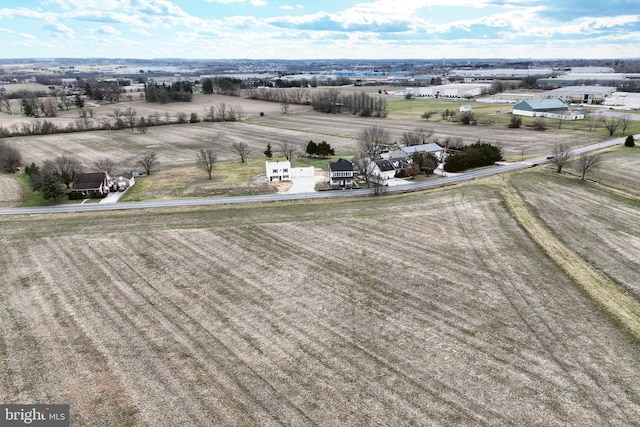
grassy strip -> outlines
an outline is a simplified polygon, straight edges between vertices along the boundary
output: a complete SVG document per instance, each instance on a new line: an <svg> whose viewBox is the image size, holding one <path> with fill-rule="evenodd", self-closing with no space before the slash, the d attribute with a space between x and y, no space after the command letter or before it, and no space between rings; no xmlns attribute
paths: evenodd
<svg viewBox="0 0 640 427"><path fill-rule="evenodd" d="M500 184L500 193L508 208L518 222L528 234L545 252L549 257L586 291L588 295L596 301L630 330L636 337L640 338L640 302L626 292L606 276L593 267L579 255L558 239L546 226L542 220L535 216L527 206L525 201L516 189L503 180L499 180Z"/></svg>

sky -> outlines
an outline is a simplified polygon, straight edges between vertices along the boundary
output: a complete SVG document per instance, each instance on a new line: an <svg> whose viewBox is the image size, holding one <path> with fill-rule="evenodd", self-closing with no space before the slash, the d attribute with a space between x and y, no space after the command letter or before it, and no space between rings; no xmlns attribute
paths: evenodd
<svg viewBox="0 0 640 427"><path fill-rule="evenodd" d="M640 2L636 0L375 0L369 1L327 0L0 0L0 58L173 58L196 59L414 59L481 58L533 59L572 58L596 59L609 58L640 58Z"/></svg>

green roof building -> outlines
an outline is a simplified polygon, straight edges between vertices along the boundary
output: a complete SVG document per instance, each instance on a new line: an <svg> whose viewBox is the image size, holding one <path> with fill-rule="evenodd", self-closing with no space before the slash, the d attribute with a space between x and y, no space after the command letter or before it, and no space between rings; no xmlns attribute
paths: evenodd
<svg viewBox="0 0 640 427"><path fill-rule="evenodd" d="M520 102L513 107L512 113L515 115L519 115L532 117L546 115L543 113L559 113L568 111L569 107L562 99L539 99L537 100L525 100Z"/></svg>

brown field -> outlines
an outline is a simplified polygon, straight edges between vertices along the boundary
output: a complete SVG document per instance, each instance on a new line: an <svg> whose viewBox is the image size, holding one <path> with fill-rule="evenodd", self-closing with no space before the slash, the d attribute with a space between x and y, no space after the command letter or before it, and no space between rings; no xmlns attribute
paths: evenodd
<svg viewBox="0 0 640 427"><path fill-rule="evenodd" d="M638 196L628 197L617 193L613 195L608 188L585 183L575 178L564 178L552 177L537 181L529 179L520 184L521 192L535 208L539 215L550 228L557 235L591 264L640 299L640 233L638 226L640 219L640 203Z"/></svg>
<svg viewBox="0 0 640 427"><path fill-rule="evenodd" d="M498 188L478 183L433 192L333 202L287 203L247 206L0 218L0 356L0 401L70 403L73 425L143 425L147 426L224 425L637 425L640 418L640 342L595 302L530 239L506 207ZM586 250L587 259L629 289L638 282L637 203L552 173L526 172L510 179L549 226L576 251Z"/></svg>
<svg viewBox="0 0 640 427"><path fill-rule="evenodd" d="M20 202L22 191L20 185L10 176L0 172L0 207L9 207L18 206Z"/></svg>

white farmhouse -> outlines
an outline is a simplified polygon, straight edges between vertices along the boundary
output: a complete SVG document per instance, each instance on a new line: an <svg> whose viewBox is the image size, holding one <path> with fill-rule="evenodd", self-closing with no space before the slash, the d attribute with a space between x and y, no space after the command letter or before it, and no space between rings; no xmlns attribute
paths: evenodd
<svg viewBox="0 0 640 427"><path fill-rule="evenodd" d="M265 166L266 176L268 181L273 181L290 180L290 172L291 166L290 161L286 160L286 161L265 162Z"/></svg>
<svg viewBox="0 0 640 427"><path fill-rule="evenodd" d="M396 171L393 165L390 161L385 159L373 161L373 165L371 177L373 182L375 182L381 185L388 185L388 180L395 178Z"/></svg>

